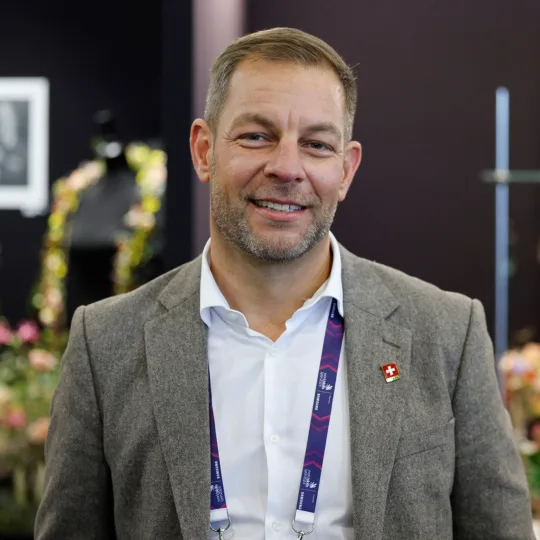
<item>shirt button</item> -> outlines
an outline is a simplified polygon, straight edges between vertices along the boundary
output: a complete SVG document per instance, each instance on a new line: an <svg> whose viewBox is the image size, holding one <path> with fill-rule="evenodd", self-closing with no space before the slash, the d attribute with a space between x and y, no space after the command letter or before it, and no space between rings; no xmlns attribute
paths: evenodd
<svg viewBox="0 0 540 540"><path fill-rule="evenodd" d="M269 348L269 356L271 357L275 357L277 356L277 352L276 349L271 348L270 350Z"/></svg>
<svg viewBox="0 0 540 540"><path fill-rule="evenodd" d="M275 444L277 444L279 441L279 436L274 434L270 436L270 441Z"/></svg>
<svg viewBox="0 0 540 540"><path fill-rule="evenodd" d="M278 522L274 522L272 526L275 531L279 531L281 528L282 527L281 523Z"/></svg>

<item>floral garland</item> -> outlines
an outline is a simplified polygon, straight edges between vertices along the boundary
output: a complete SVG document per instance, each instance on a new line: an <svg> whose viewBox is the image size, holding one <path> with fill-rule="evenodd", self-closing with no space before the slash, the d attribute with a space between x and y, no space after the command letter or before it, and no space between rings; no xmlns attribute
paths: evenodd
<svg viewBox="0 0 540 540"><path fill-rule="evenodd" d="M161 200L164 193L167 175L166 162L166 156L163 151L140 145L132 145L127 148L126 155L128 162L137 171L136 180L141 196L141 201L133 206L126 215L124 222L131 232L119 234L115 259L113 266L113 281L115 294L127 293L135 287L134 272L136 268L150 260L152 253L150 247L149 240L156 227L156 215L161 207Z"/></svg>
<svg viewBox="0 0 540 540"><path fill-rule="evenodd" d="M67 256L68 243L67 239L69 219L79 206L80 198L85 190L98 182L107 169L102 161L96 160L82 164L67 177L57 180L53 186L53 203L42 254L42 272L37 290L32 299L33 305L38 311L38 319L46 328L59 329L65 325L65 279L68 271ZM136 180L141 196L141 201L133 205L125 217L124 222L128 230L120 234L117 243L117 249L114 259L112 276L115 294L127 292L135 286L134 271L140 264L147 261L150 255L147 241L154 231L156 223L155 215L161 207L161 198L165 190L166 174L166 156L164 152L141 144L131 144L126 147L126 157L129 165L136 173Z"/></svg>
<svg viewBox="0 0 540 540"><path fill-rule="evenodd" d="M48 229L45 234L42 255L42 271L37 290L32 299L32 303L38 311L39 321L47 328L59 329L62 325L65 308L65 286L64 281L67 275L67 239L69 218L78 208L81 193L92 185L96 184L103 174L105 169L102 161L93 161L84 164L77 168L66 178L61 178L53 184L53 202L48 222Z"/></svg>

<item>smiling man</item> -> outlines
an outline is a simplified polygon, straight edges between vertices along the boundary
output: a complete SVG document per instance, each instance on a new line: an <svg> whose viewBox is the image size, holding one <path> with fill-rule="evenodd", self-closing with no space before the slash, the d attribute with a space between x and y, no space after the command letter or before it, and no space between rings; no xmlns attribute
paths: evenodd
<svg viewBox="0 0 540 540"><path fill-rule="evenodd" d="M357 99L353 72L330 46L314 36L293 29L277 28L245 36L229 46L215 61L204 118L193 122L190 141L194 166L200 180L211 185L211 236L201 256L131 293L76 310L53 407L47 447L46 489L36 522L36 540L174 539L197 540L212 538L255 540L278 538L329 540L533 540L531 513L524 473L496 382L492 351L480 302L435 287L347 252L330 232L337 206L346 196L361 159L361 145L351 138Z"/></svg>

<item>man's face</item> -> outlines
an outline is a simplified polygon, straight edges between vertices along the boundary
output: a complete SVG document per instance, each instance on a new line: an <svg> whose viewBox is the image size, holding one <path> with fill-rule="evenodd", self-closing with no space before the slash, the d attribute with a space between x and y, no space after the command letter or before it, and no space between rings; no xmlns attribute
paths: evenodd
<svg viewBox="0 0 540 540"><path fill-rule="evenodd" d="M209 175L211 190L211 223L213 231L257 259L276 262L294 260L313 248L330 230L338 203L344 199L360 160L360 145L354 142L344 147L344 105L343 88L333 72L325 69L300 67L293 64L256 61L241 64L232 77L227 98L215 137L208 145Z"/></svg>

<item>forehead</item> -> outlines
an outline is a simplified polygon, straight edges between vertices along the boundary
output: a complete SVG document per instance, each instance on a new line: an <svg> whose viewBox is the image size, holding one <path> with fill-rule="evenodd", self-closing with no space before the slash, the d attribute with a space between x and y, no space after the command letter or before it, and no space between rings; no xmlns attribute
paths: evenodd
<svg viewBox="0 0 540 540"><path fill-rule="evenodd" d="M258 61L245 61L238 66L231 78L226 101L222 113L222 120L224 125L231 123L237 117L247 112L253 112L270 116L276 120L295 120L299 123L306 123L330 121L343 127L344 115L344 89L337 76L330 68L301 66L291 63Z"/></svg>

